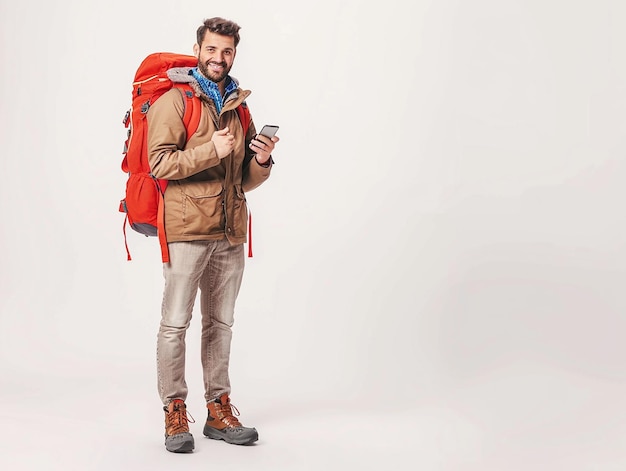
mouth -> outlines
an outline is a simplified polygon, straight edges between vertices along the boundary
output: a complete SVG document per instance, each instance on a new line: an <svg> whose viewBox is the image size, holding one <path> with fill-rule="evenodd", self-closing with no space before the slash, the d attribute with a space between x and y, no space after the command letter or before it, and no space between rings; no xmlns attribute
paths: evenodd
<svg viewBox="0 0 626 471"><path fill-rule="evenodd" d="M220 72L225 68L226 64L224 63L222 63L208 62L207 65L208 68L216 72Z"/></svg>

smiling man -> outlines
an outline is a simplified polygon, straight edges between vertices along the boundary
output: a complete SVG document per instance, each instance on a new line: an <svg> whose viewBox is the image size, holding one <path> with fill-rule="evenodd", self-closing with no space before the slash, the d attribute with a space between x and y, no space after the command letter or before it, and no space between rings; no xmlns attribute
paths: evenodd
<svg viewBox="0 0 626 471"><path fill-rule="evenodd" d="M209 30L202 41L194 45L194 52L198 59L198 68L202 75L217 84L223 94L225 85L224 80L228 75L232 66L236 52L232 38L215 33L213 33Z"/></svg>
<svg viewBox="0 0 626 471"><path fill-rule="evenodd" d="M235 303L241 285L244 267L244 245L247 235L247 211L245 194L263 183L269 176L273 162L271 154L278 139L257 135L253 121L246 127L240 120L236 107L242 106L251 92L240 88L237 81L229 75L240 38L238 24L221 18L210 18L198 28L194 52L198 60L197 67L171 69L167 74L173 82L188 83L200 100L202 109L198 131L187 137L183 117L186 102L182 91L173 87L148 109L148 153L153 177L170 180L164 195L164 213L169 262L162 265L165 283L157 342L158 389L165 413L165 447L170 452L191 452L194 448L194 440L189 428L186 400L188 391L185 379L185 335L190 324L196 295L200 290L201 330L201 348L204 389L208 417L203 429L204 436L246 446L258 440L257 429L243 426L235 416L230 400L229 359Z"/></svg>

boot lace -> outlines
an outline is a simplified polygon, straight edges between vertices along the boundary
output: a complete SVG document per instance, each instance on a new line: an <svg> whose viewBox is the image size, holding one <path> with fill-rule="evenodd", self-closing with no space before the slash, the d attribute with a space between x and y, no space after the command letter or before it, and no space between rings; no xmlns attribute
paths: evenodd
<svg viewBox="0 0 626 471"><path fill-rule="evenodd" d="M171 412L167 413L166 418L166 426L168 435L176 435L182 433L189 432L189 423L195 423L194 418L187 411L185 407L179 404L176 404Z"/></svg>
<svg viewBox="0 0 626 471"><path fill-rule="evenodd" d="M233 404L229 402L226 404L217 404L216 410L218 417L218 419L225 423L229 427L237 428L242 427L242 425L236 416L239 416L240 414L238 410Z"/></svg>

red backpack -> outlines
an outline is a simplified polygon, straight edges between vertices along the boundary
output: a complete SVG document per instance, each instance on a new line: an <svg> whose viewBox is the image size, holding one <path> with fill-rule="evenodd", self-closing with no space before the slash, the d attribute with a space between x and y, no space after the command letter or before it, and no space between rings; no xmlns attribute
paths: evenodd
<svg viewBox="0 0 626 471"><path fill-rule="evenodd" d="M187 141L197 130L200 119L202 106L189 84L172 82L167 75L168 70L175 67L197 67L197 57L171 53L153 53L145 58L136 72L133 84L131 109L126 112L123 122L128 131L123 153L122 170L128 174L124 199L120 202L119 211L126 214L123 227L123 231L128 260L131 260L126 237L126 223L137 232L146 236L157 236L160 243L163 263L169 262L169 255L164 227L164 194L169 180L158 179L152 175L148 160L147 138L148 132L146 116L149 108L162 94L172 88L179 88L186 99L183 120L187 133ZM250 122L250 114L246 105L242 104L236 109L246 135Z"/></svg>

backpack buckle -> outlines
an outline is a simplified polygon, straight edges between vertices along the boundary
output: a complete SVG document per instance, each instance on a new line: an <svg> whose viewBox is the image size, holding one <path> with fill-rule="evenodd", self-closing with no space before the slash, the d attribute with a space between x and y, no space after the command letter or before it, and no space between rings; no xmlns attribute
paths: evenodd
<svg viewBox="0 0 626 471"><path fill-rule="evenodd" d="M125 127L128 127L131 114L131 112L132 111L128 110L125 115L123 121L123 123Z"/></svg>

